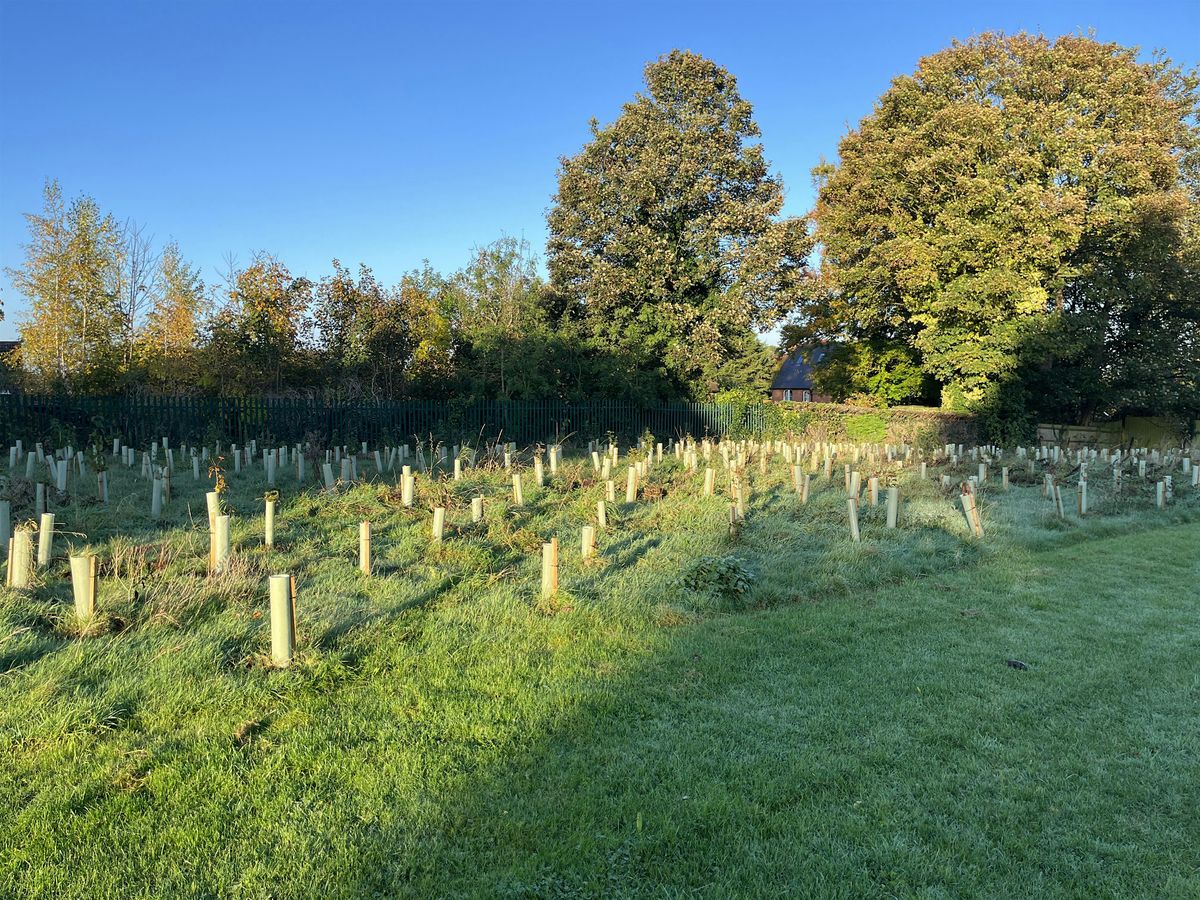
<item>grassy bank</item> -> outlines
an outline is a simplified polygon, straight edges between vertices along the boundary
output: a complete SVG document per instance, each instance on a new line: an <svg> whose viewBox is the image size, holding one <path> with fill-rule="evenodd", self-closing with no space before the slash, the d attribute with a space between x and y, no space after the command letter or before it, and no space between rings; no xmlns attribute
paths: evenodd
<svg viewBox="0 0 1200 900"><path fill-rule="evenodd" d="M1199 779L1200 499L1184 487L1168 510L1155 510L1150 486L1129 483L1119 498L1097 479L1090 517L1059 520L1032 482L982 493L985 540L973 540L952 497L906 473L903 527L885 530L882 508L864 510L863 544L848 541L843 490L819 479L810 504L799 506L780 462L758 477L745 526L730 534L726 500L699 497L699 480L668 462L654 472L652 498L613 511L596 560L580 560L577 537L604 491L584 465L570 463L545 491L527 486L523 508L508 505L505 472L472 473L467 482L421 483L417 509L403 509L390 478L331 496L283 482L275 551L261 548L261 476L231 477L237 559L227 576L207 578L203 485L179 476L166 520L150 522L148 484L116 471L110 506L61 505L60 558L69 540L94 546L104 562L100 621L80 636L61 559L32 593L0 591L0 892L17 896L738 895L781 893L1193 895L1200 890L1200 830L1192 808ZM266 575L284 571L299 577L299 661L287 671L267 666ZM561 594L538 601L538 548L551 535L562 541ZM367 517L375 526L376 576L355 570L356 523ZM429 542L429 506L447 505L451 528L441 548ZM470 525L469 498L487 496L485 524ZM733 591L730 570L750 587Z"/></svg>

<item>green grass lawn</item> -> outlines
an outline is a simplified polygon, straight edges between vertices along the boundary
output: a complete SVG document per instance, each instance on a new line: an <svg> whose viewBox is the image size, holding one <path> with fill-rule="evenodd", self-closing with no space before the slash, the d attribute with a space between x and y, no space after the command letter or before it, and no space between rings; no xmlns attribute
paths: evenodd
<svg viewBox="0 0 1200 900"><path fill-rule="evenodd" d="M816 895L1200 896L1200 495L1181 486L1168 510L1154 510L1152 486L1131 480L1119 498L1095 475L1092 515L1059 520L1030 476L981 494L986 537L973 540L954 497L905 473L903 527L885 530L882 509L863 508L863 543L848 541L843 490L818 478L809 505L798 505L781 461L757 475L745 527L730 535L726 499L699 497L699 482L668 460L651 478L665 496L614 509L596 561L580 560L577 537L604 490L578 462L511 509L504 472L471 472L467 481L418 485L418 509L403 510L391 478L330 496L283 481L275 551L261 548L261 471L231 478L236 559L231 573L208 579L204 486L179 473L166 520L150 522L148 484L114 471L111 506L61 505L57 559L33 592L0 591L0 895L17 897L712 896ZM266 594L268 574L292 571L299 579L299 660L288 670L270 668ZM82 635L71 615L65 549L87 541L102 557L101 617ZM688 575L700 557L737 558L752 587L740 596ZM554 534L562 541L560 596L538 600L539 544ZM357 521L374 523L376 576L356 571ZM428 506L450 507L447 543L430 546ZM488 496L485 525L469 525L469 498Z"/></svg>

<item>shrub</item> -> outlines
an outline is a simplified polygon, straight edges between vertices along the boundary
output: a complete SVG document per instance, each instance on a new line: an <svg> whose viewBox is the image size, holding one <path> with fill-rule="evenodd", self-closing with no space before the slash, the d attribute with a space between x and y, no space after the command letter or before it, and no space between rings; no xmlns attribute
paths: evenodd
<svg viewBox="0 0 1200 900"><path fill-rule="evenodd" d="M709 597L723 606L737 608L745 606L748 595L755 581L755 574L736 556L705 556L696 560L681 578L681 584L686 590Z"/></svg>

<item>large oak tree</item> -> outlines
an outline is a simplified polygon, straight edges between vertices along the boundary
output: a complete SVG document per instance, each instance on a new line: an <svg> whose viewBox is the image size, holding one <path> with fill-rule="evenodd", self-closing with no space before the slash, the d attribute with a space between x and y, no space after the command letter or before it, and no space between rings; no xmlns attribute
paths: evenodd
<svg viewBox="0 0 1200 900"><path fill-rule="evenodd" d="M1195 267L1185 253L1195 209L1196 79L1162 59L1142 62L1134 50L1079 35L1050 40L1039 36L986 34L922 59L914 73L896 78L870 114L840 141L838 163L818 168L819 197L815 212L826 291L814 293L804 313L810 331L874 346L908 347L947 388L942 396L950 402L984 409L1013 385L1043 414L1074 417L1139 408L1167 411L1197 406L1197 322L1200 316Z"/></svg>

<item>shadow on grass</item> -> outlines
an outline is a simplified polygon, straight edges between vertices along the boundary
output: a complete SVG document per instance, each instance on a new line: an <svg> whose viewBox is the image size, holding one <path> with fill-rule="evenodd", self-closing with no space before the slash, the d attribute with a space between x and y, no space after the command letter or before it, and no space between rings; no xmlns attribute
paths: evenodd
<svg viewBox="0 0 1200 900"><path fill-rule="evenodd" d="M45 656L57 650L66 643L64 639L53 637L44 633L33 633L23 637L17 647L10 649L6 647L0 654L0 676L4 676L18 671L37 662ZM16 635L10 635L5 643L14 641Z"/></svg>
<svg viewBox="0 0 1200 900"><path fill-rule="evenodd" d="M339 878L334 892L347 896L431 895L568 896L851 894L1069 892L1080 882L1102 892L1160 892L1195 884L1196 846L1180 857L1179 830L1192 831L1188 810L1170 799L1190 782L1192 767L1185 756L1149 768L1128 755L1130 746L1150 739L1194 746L1183 697L1169 705L1178 717L1165 724L1140 695L1185 674L1189 649L1179 644L1163 657L1168 667L1152 679L1139 672L1158 652L1153 619L1126 603L1106 570L1093 577L1048 571L1033 580L1020 568L997 564L914 582L854 601L724 616L662 631L652 653L606 677L583 675L546 703L540 718L519 722L488 768L462 768L453 779L462 789L438 796L437 824L413 831L410 823L372 824L354 835L355 871ZM1130 552L1155 555L1154 581L1170 585L1188 567L1145 535ZM1033 588L1059 596L1054 606L1029 605ZM1174 607L1196 625L1200 604ZM1004 662L1017 654L1031 663L1026 672Z"/></svg>
<svg viewBox="0 0 1200 900"><path fill-rule="evenodd" d="M451 592L462 579L448 576L417 595L400 603L383 606L375 603L372 607L361 606L343 615L313 639L312 645L316 650L325 651L341 649L339 642L353 632L366 626L395 618L405 613L424 609L441 597Z"/></svg>
<svg viewBox="0 0 1200 900"><path fill-rule="evenodd" d="M634 567L644 556L663 544L662 536L636 532L627 532L619 538L603 543L603 553L611 560L607 568L607 573L614 573Z"/></svg>

